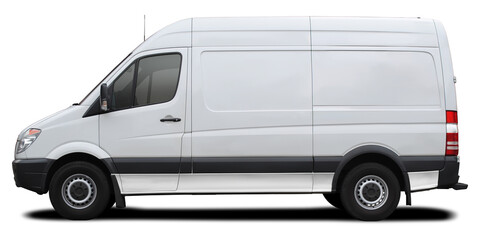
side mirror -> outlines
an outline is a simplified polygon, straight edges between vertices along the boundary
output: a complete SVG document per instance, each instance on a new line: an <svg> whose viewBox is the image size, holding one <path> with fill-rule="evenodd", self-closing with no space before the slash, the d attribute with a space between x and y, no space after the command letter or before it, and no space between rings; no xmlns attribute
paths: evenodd
<svg viewBox="0 0 480 240"><path fill-rule="evenodd" d="M108 111L109 107L108 106L108 88L106 83L103 83L100 88L100 104L101 110L105 112Z"/></svg>

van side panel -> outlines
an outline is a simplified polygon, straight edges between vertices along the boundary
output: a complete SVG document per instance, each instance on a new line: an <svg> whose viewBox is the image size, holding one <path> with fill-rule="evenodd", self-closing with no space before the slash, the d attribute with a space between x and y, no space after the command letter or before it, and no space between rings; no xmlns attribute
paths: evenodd
<svg viewBox="0 0 480 240"><path fill-rule="evenodd" d="M279 19L259 18L227 18L220 22L213 19L193 19L192 68L192 153L193 173L180 175L179 191L222 192L311 192L313 180L312 115L312 85L309 17Z"/></svg>
<svg viewBox="0 0 480 240"><path fill-rule="evenodd" d="M242 156L246 157L305 156L312 156L311 135L312 128L310 51L276 51L233 50L194 49L194 66L193 93L193 102L192 151L193 157L223 157Z"/></svg>
<svg viewBox="0 0 480 240"><path fill-rule="evenodd" d="M295 51L242 49L222 49L194 48L193 58L192 105L192 153L193 175L180 175L179 191L222 192L311 192L312 188L313 148L312 150L311 73L310 53L308 49Z"/></svg>
<svg viewBox="0 0 480 240"><path fill-rule="evenodd" d="M367 50L358 50L313 51L314 93L314 156L343 156L353 149L366 145L378 145L389 149L401 156L432 156L443 155L445 148L445 115L440 67L435 63L439 61L438 51L434 49L426 49L419 51L415 49Z"/></svg>

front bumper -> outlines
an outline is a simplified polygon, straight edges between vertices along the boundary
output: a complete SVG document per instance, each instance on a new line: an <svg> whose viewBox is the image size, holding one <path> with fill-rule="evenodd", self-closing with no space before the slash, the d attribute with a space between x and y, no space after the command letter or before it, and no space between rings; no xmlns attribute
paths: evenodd
<svg viewBox="0 0 480 240"><path fill-rule="evenodd" d="M447 189L452 188L456 190L460 190L467 189L468 185L466 184L460 183L458 182L459 178L459 166L460 164L457 157L455 156L447 156L446 155L444 168L439 171L438 188L441 189Z"/></svg>
<svg viewBox="0 0 480 240"><path fill-rule="evenodd" d="M29 190L33 191L39 194L43 194L47 192L47 188L46 184L47 180L47 174L48 170L53 162L53 160L49 159L27 159L23 160L14 160L12 163L13 170L15 182L17 187L22 187Z"/></svg>

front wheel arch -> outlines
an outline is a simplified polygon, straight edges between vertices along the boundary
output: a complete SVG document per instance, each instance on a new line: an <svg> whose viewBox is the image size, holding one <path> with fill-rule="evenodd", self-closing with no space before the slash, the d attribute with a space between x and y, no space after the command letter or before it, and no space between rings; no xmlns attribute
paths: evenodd
<svg viewBox="0 0 480 240"><path fill-rule="evenodd" d="M73 162L78 161L90 163L100 168L107 178L111 187L114 187L110 177L112 173L116 172L115 166L110 158L104 159L99 159L91 155L86 153L82 153L78 152L79 153L71 153L61 157L53 162L47 171L47 174L45 184L45 193L49 191L49 187L53 176L58 169L67 164Z"/></svg>

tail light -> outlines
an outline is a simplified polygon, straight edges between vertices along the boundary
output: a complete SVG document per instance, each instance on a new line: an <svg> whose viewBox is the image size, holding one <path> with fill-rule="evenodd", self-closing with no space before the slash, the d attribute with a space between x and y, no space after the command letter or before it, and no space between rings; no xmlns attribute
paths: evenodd
<svg viewBox="0 0 480 240"><path fill-rule="evenodd" d="M457 112L455 111L446 111L446 146L445 155L448 156L457 156L458 154L459 149L458 138L458 121Z"/></svg>

